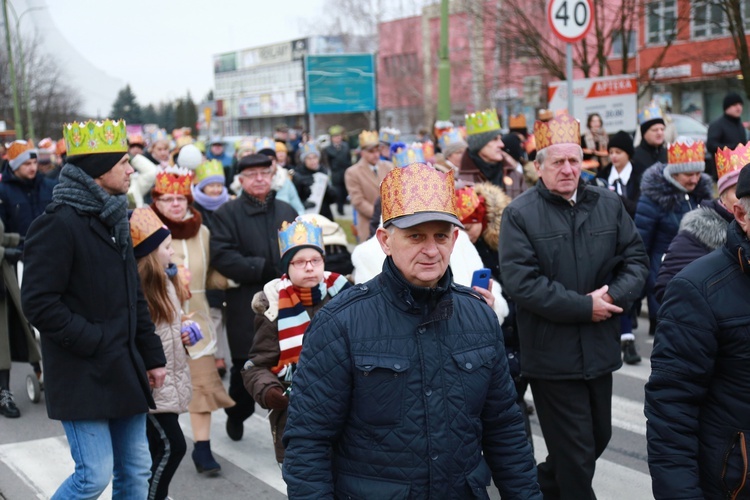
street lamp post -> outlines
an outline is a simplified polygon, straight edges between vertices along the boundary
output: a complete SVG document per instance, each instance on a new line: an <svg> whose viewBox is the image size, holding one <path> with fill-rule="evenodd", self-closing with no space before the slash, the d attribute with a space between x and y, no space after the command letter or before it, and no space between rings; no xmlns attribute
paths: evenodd
<svg viewBox="0 0 750 500"><path fill-rule="evenodd" d="M438 109L437 116L438 120L450 120L451 116L450 77L449 39L449 17L450 13L449 4L449 0L441 0L441 19L440 42L438 69L439 86L438 95Z"/></svg>
<svg viewBox="0 0 750 500"><path fill-rule="evenodd" d="M22 47L22 39L20 31L20 21L25 15L35 10L41 10L47 7L43 6L30 7L18 16L12 3L9 3L16 21L16 35L18 48L20 72L24 89L23 90L25 98L26 110L26 116L28 129L29 139L33 141L35 134L31 112L31 99L28 78L26 77L24 55Z"/></svg>
<svg viewBox="0 0 750 500"><path fill-rule="evenodd" d="M10 74L14 109L14 128L16 132L16 138L23 138L23 126L21 122L15 69L13 59L10 35L10 29L8 21L7 0L2 0L3 13L6 36L6 42Z"/></svg>

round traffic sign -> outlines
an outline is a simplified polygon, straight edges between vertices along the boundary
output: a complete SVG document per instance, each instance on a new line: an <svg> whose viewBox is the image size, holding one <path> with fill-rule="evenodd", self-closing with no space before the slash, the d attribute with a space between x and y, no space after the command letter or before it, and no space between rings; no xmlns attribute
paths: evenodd
<svg viewBox="0 0 750 500"><path fill-rule="evenodd" d="M547 8L547 13L548 21L554 34L560 39L569 43L574 43L581 39L585 36L592 24L593 18L593 0L549 0Z"/></svg>

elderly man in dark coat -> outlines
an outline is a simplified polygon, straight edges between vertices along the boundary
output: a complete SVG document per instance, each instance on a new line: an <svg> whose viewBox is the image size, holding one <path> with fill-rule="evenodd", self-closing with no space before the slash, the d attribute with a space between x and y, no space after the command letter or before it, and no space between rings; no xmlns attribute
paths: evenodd
<svg viewBox="0 0 750 500"><path fill-rule="evenodd" d="M454 284L448 266L461 224L456 215L453 173L444 174L421 162L390 171L381 187L384 226L375 235L386 256L381 275L339 294L317 313L305 334L297 371L293 379L288 422L283 438L286 449L283 471L290 499L349 498L486 498L491 477L504 499L541 499L531 452L510 375L498 318L475 290ZM493 297L485 289L482 297Z"/></svg>
<svg viewBox="0 0 750 500"><path fill-rule="evenodd" d="M726 245L690 264L673 278L667 287L659 315L651 361L652 372L645 389L645 414L647 419L648 460L654 496L657 500L681 498L687 499L748 498L750 492L747 480L750 415L750 344L748 337L750 318L747 302L750 292L750 167L745 166L740 173L736 194L739 200L733 207L734 221L728 225Z"/></svg>
<svg viewBox="0 0 750 500"><path fill-rule="evenodd" d="M284 221L293 222L298 213L288 204L275 199L275 192L270 188L274 174L270 157L260 154L253 154L241 158L237 165L238 177L243 190L239 197L224 204L214 212L210 244L211 248L211 265L219 272L237 285L226 291L226 315L228 340L232 359L229 394L237 404L233 407L225 409L228 416L226 430L232 440L241 440L244 431L243 422L253 414L255 402L243 386L241 371L248 358L254 337L254 315L251 308L252 298L268 281L281 276L279 268L280 254L277 239L278 231Z"/></svg>
<svg viewBox="0 0 750 500"><path fill-rule="evenodd" d="M40 331L45 373L45 393L49 418L62 421L76 466L75 471L59 488L53 499L96 498L104 491L113 475L113 498L146 498L151 462L146 435L146 414L154 405L150 389L161 387L166 375L166 362L160 338L155 334L148 307L141 291L127 220L127 193L133 169L128 161L125 122L107 121L65 125L63 130L69 156L46 212L31 224L26 242L24 260L26 265L22 293L23 310L31 323Z"/></svg>
<svg viewBox="0 0 750 500"><path fill-rule="evenodd" d="M710 175L714 180L718 180L718 175L716 161L717 150L723 147L734 149L739 145L747 142L747 132L742 121L742 115L744 102L741 96L734 92L730 92L723 98L723 114L709 125L707 135L707 148L706 173Z"/></svg>
<svg viewBox="0 0 750 500"><path fill-rule="evenodd" d="M523 375L529 380L549 455L538 467L540 485L545 497L574 500L595 498L592 485L596 460L604 451L611 436L612 373L621 366L619 317L638 296L645 282L648 263L643 245L634 224L618 195L607 189L587 185L580 180L582 157L579 125L571 116L561 115L549 121L535 123L535 139L539 150L535 159L540 178L539 183L512 201L503 213L499 246L501 278L505 290L516 303Z"/></svg>

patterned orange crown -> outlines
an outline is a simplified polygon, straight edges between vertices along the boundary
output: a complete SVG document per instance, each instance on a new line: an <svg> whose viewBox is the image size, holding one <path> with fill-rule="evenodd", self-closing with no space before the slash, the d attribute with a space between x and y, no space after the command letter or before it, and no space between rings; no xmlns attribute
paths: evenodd
<svg viewBox="0 0 750 500"><path fill-rule="evenodd" d="M171 166L166 169L161 171L157 174L154 188L154 192L162 195L167 194L182 195L186 196L191 195L191 186L193 173L187 169Z"/></svg>
<svg viewBox="0 0 750 500"><path fill-rule="evenodd" d="M390 171L383 181L380 187L382 202L382 214L384 223L392 219L421 212L440 212L449 214L457 217L454 176L452 171L446 174L435 169L424 163L414 163L403 168L397 168Z"/></svg>
<svg viewBox="0 0 750 500"><path fill-rule="evenodd" d="M705 147L703 141L694 141L688 138L679 138L668 146L668 165L687 164L693 163L703 165L705 160Z"/></svg>
<svg viewBox="0 0 750 500"><path fill-rule="evenodd" d="M526 117L522 113L517 115L511 115L509 118L509 129L527 129Z"/></svg>
<svg viewBox="0 0 750 500"><path fill-rule="evenodd" d="M726 147L718 149L715 156L718 178L720 179L730 172L739 171L750 162L750 146L741 144L739 144L733 151Z"/></svg>
<svg viewBox="0 0 750 500"><path fill-rule="evenodd" d="M130 230L133 246L137 247L143 242L161 229L166 227L153 210L148 207L143 207L134 209L129 221L130 225Z"/></svg>
<svg viewBox="0 0 750 500"><path fill-rule="evenodd" d="M7 153L8 159L14 159L20 156L27 151L31 151L34 149L34 145L32 142L23 140L15 140L7 146Z"/></svg>
<svg viewBox="0 0 750 500"><path fill-rule="evenodd" d="M580 126L579 122L568 114L561 114L552 118L548 121L536 121L534 125L534 134L537 150L541 150L552 145L561 144L580 144Z"/></svg>

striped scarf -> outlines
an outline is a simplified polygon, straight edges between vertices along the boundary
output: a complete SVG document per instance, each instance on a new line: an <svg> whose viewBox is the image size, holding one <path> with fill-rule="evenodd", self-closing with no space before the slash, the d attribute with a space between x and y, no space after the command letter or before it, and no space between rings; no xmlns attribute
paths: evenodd
<svg viewBox="0 0 750 500"><path fill-rule="evenodd" d="M287 381L291 380L291 374L298 360L302 347L303 335L311 320L306 308L316 305L325 298L326 294L333 297L351 285L345 277L339 274L330 272L324 272L323 281L315 288L301 288L293 285L287 274L283 275L280 282L279 300L278 327L280 354L278 365L270 370Z"/></svg>

